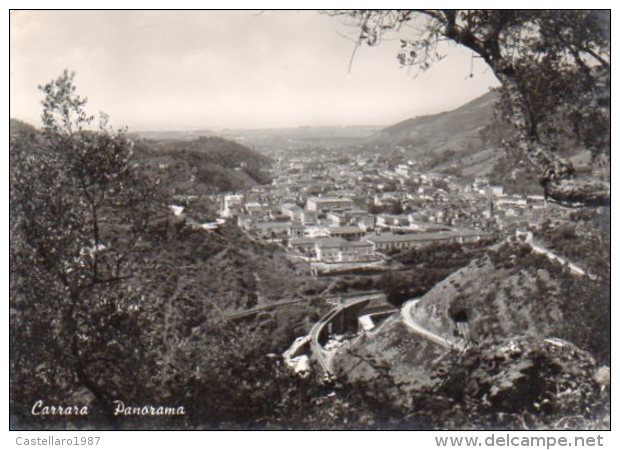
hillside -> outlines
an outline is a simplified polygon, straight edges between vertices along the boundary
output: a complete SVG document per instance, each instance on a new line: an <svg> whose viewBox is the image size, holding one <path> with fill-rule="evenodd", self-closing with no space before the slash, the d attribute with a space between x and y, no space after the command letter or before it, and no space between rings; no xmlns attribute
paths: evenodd
<svg viewBox="0 0 620 450"><path fill-rule="evenodd" d="M373 334L363 335L361 339L355 341L347 352L338 354L334 362L335 372L343 375L350 381L364 381L371 380L384 372L407 392L424 389L432 384L436 361L445 356L445 350L431 342L420 337L410 332L401 320L400 313L396 313L384 321L379 331Z"/></svg>
<svg viewBox="0 0 620 450"><path fill-rule="evenodd" d="M334 369L350 381L360 382L378 379L387 382L386 397L377 401L400 403L415 411L408 415L412 427L504 428L558 428L570 410L588 410L586 414L564 424L564 428L583 428L602 429L608 427L609 407L607 388L610 359L610 280L599 271L597 279L576 275L542 255L533 253L525 243L499 243L466 266L456 271L417 300L390 317L376 329L355 340L335 357ZM463 329L469 334L471 344L465 352L450 352L450 343L463 343ZM601 251L600 259L609 259L609 254ZM457 325L456 321L466 322L468 326Z"/></svg>
<svg viewBox="0 0 620 450"><path fill-rule="evenodd" d="M514 162L508 158L502 146L502 141L511 138L513 131L509 125L496 118L494 108L498 95L491 91L451 111L408 119L383 129L369 138L366 145L370 148L388 154L400 149L404 156L421 162L424 169L458 175L470 178L477 176L490 176L494 181L506 184L509 191L539 193L540 189L536 180L537 175L527 167L520 168L520 175L513 180ZM578 171L589 170L589 152L574 150L569 142L568 155Z"/></svg>
<svg viewBox="0 0 620 450"><path fill-rule="evenodd" d="M242 388L258 380L271 382L272 371L265 371L260 379L251 364L269 352L282 352L296 336L307 332L325 308L318 294L324 290L324 282L311 276L307 269L289 261L281 246L257 243L229 221L209 232L172 213L157 193L159 187L144 179L136 154L145 159L155 152L139 144L132 160L129 145L123 147L124 153L105 153L119 150L119 146L92 146L73 159L70 145L90 142L78 135L75 142L51 145L47 135L17 121L11 123L11 293L11 343L16 369L11 375L11 424L16 428L29 429L114 427L105 422L106 412L113 409L97 405L99 386L119 397L140 404L168 404L174 399L192 412L192 418L200 425L240 417L235 403L247 411L252 399ZM199 163L246 164L265 162L262 158L229 141L197 142L189 150ZM79 421L72 417L41 417L31 414L32 398L57 398L51 393L89 407L90 416ZM87 379L82 385L65 362L71 351L90 356ZM116 157L120 154L124 162L116 172L96 162L97 154ZM254 314L252 323L235 321L230 316L267 305L269 309ZM81 292L80 301L67 301L68 284ZM120 177L134 167L136 179L123 178L111 188L111 179ZM66 316L79 317L71 330L63 327ZM26 361L34 361L41 377L34 379ZM72 337L82 336L79 349L66 344ZM89 253L92 229L96 229L95 250ZM173 163L179 162L173 149L164 149ZM102 263L91 272L86 267L94 260ZM100 368L104 361L116 369L109 371ZM97 206L88 200L97 191ZM187 423L176 421L173 426L183 428ZM158 421L149 426L157 428L163 423ZM86 169L92 177L84 182ZM136 202L145 199L139 211ZM230 399L239 392L240 400ZM51 326L39 326L40 320Z"/></svg>
<svg viewBox="0 0 620 450"><path fill-rule="evenodd" d="M407 155L426 162L427 168L439 170L445 169L458 163L463 175L468 176L488 174L499 155L493 144L485 142L481 135L484 130L493 120L496 95L492 91L454 110L435 114L408 119L383 129L370 138L368 145L381 151L401 147Z"/></svg>
<svg viewBox="0 0 620 450"><path fill-rule="evenodd" d="M466 320L469 324L471 339L477 342L500 339L519 334L523 334L541 339L552 337L564 339L593 354L600 363L609 364L610 334L610 295L608 278L591 279L586 276L577 276L563 269L559 264L551 262L544 256L532 252L528 246L519 244L502 244L483 258L474 261L466 267L452 274L421 298L415 310L414 318L423 327L448 339L454 339L457 328L454 320Z"/></svg>
<svg viewBox="0 0 620 450"><path fill-rule="evenodd" d="M467 322L472 343L485 345L521 335L541 341L547 338L558 338L569 342L592 355L599 365L610 365L610 253L609 210L574 213L570 215L571 220L551 221L534 234L534 241L581 266L593 276L579 276L543 255L533 252L530 246L518 240L503 241L490 247L478 249L475 255L421 296L411 311L413 320L421 327L449 341L462 338L456 321ZM441 348L407 329L400 313L387 320L379 330L356 341L351 350L352 355L342 355L337 366L354 379L364 379L376 372L367 364L360 364L359 357L372 361L379 367L386 367L391 375L412 389L429 383L430 374L440 358ZM424 254L410 252L402 255L400 260L422 264L427 260ZM416 287L421 281L410 274L397 283Z"/></svg>
<svg viewBox="0 0 620 450"><path fill-rule="evenodd" d="M447 142L447 133L451 133L454 137L478 131L490 121L493 115L493 106L496 100L495 93L489 92L482 96L452 111L447 111L432 115L421 116L405 120L394 125L384 128L373 138L388 143L406 147L422 149L432 144L437 144L441 142Z"/></svg>
<svg viewBox="0 0 620 450"><path fill-rule="evenodd" d="M136 146L136 156L144 162L150 170L158 176L167 190L175 194L197 195L246 189L257 184L263 184L271 181L267 171L270 162L268 158L238 143L217 137L200 137L190 141L164 140L139 140Z"/></svg>
<svg viewBox="0 0 620 450"><path fill-rule="evenodd" d="M31 136L35 134L37 130L31 125L17 119L11 118L10 121L10 134L11 138L15 138Z"/></svg>
<svg viewBox="0 0 620 450"><path fill-rule="evenodd" d="M312 324L326 309L318 294L324 290L327 283L311 276L306 266L293 263L286 256L282 248L272 244L259 244L248 237L230 222L211 232L186 226L181 222L163 239L152 242L153 258L161 269L155 275L144 282L153 292L150 297L174 298L188 328L213 320L221 324L226 323L226 317L242 314L250 310L284 302L286 305L251 316L246 320L233 323L260 330L261 335L270 336L266 351L283 352L294 338L308 332Z"/></svg>

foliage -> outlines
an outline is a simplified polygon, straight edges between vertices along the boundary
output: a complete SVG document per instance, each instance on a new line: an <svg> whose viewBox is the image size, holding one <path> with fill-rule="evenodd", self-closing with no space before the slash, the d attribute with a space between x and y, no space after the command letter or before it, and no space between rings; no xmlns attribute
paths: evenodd
<svg viewBox="0 0 620 450"><path fill-rule="evenodd" d="M238 143L215 137L201 137L191 141L142 140L137 143L137 157L149 172L160 178L163 186L166 190L174 193L195 195L242 190L257 184L265 184L270 182L271 178L267 170L270 159Z"/></svg>
<svg viewBox="0 0 620 450"><path fill-rule="evenodd" d="M593 363L572 347L568 353L556 354L553 347L523 341L520 361L498 355L503 347L491 345L464 355L455 366L442 365L433 390L403 396L400 384L382 367L374 380L353 383L339 378L326 382L316 375L304 379L294 376L276 355L292 337L304 332L325 308L316 302L324 283L304 276L275 247L256 244L232 226L209 232L193 229L184 221L170 215L168 198L148 175L154 173L123 132L110 130L104 117L97 132L90 129L93 119L85 111L86 100L76 95L72 75L66 73L41 88L44 94L43 133L20 125L11 133L10 364L10 424L16 428L190 428L194 429L251 428L379 429L388 428L462 428L470 425L522 424L501 419L500 413L520 418L548 414L539 424L548 424L560 414L574 414L579 408L604 406L606 391L592 382ZM439 246L414 250L398 256L401 262L412 266L414 270L390 273L378 280L396 300L422 292L481 253L487 243L471 246ZM114 398L133 405L184 405L186 416L155 418L136 417L120 421L111 414ZM92 414L85 420L68 417L34 417L29 413L33 402L43 398L47 404L87 404ZM229 314L284 299L296 298L304 302L258 316L251 325L232 323ZM200 140L189 144L187 163L197 167L209 153ZM567 327L586 316L585 303L571 313ZM584 298L589 284L568 286ZM586 347L601 346L605 342L583 340ZM539 406L551 402L554 408L549 414ZM460 384L467 379L475 380L478 388ZM558 392L574 389L576 393L560 398ZM526 261L534 256L524 252L516 256ZM526 384L537 388L523 395ZM510 402L517 397L522 409ZM488 401L499 413L488 410ZM565 332L577 334L578 327Z"/></svg>
<svg viewBox="0 0 620 450"><path fill-rule="evenodd" d="M423 295L439 282L458 269L464 267L476 258L482 255L491 241L481 241L481 242L465 245L456 243L442 244L435 244L409 250L396 255L394 259L411 269L400 272L388 272L379 280L379 286L386 294L391 303L398 305L409 299Z"/></svg>
<svg viewBox="0 0 620 450"><path fill-rule="evenodd" d="M121 382L125 387L132 386L134 372L125 373L121 361L140 350L142 343L134 312L141 300L140 292L130 281L141 265L142 243L151 221L159 212L157 191L146 177L142 176L132 159L132 146L122 130L114 132L107 127L107 119L103 117L97 132L87 130L93 119L83 110L86 100L76 95L72 75L66 72L60 77L40 88L45 95L43 115L44 132L31 140L14 140L11 147L11 325L12 347L12 399L29 400L38 399L39 386L57 387L55 397L66 398L78 387L86 390L95 398L100 412L109 416L111 396ZM97 374L103 374L107 377L105 390Z"/></svg>
<svg viewBox="0 0 620 450"><path fill-rule="evenodd" d="M553 150L558 132L564 123L571 124L572 137L595 156L609 154L610 17L608 12L588 10L544 10L540 11L518 10L363 10L341 13L353 18L359 30L359 42L375 46L387 32L396 30L401 35L401 49L398 58L402 65L428 69L432 63L442 59L440 43L447 40L467 48L484 61L500 82L500 108L517 132L512 150L528 159L541 174L540 180L547 196L560 203L570 205L582 204L597 205L610 203L610 189L607 181L575 180L575 172L571 162Z"/></svg>
<svg viewBox="0 0 620 450"><path fill-rule="evenodd" d="M104 119L98 131L90 131L91 119L85 111L86 100L76 95L72 74L66 73L44 87L44 132L19 125L11 133L11 291L10 310L11 370L11 424L17 428L167 428L244 426L243 420L260 422L279 413L273 402L285 396L286 380L297 383L287 371L274 369L274 361L262 356L274 348L267 329L247 330L231 328L225 316L258 300L253 274L260 273L268 302L286 295L295 296L281 280L297 278L299 290L310 289L274 249L255 245L232 226L208 233L190 228L184 220L173 217L168 208L170 200L149 177L125 132L108 130ZM116 398L133 405L183 405L188 411L187 417L137 418L120 420L112 414ZM49 405L87 405L91 413L85 418L31 416L30 409L39 398ZM312 303L297 309L300 318L317 316ZM194 397L204 391L209 397ZM242 306L228 300L242 301Z"/></svg>
<svg viewBox="0 0 620 450"><path fill-rule="evenodd" d="M485 262L475 281L466 280L464 288L464 297L451 298L449 308L459 309L465 299L472 332L485 339L509 336L513 331L528 329L531 334L560 337L589 352L602 364L609 364L610 354L611 324L609 320L611 304L609 269L609 255L602 247L590 244L588 254L597 255L601 263L599 269L593 271L598 278L576 275L541 254L534 253L528 245L503 244L486 253L492 266L487 267ZM484 291L481 298L481 287Z"/></svg>

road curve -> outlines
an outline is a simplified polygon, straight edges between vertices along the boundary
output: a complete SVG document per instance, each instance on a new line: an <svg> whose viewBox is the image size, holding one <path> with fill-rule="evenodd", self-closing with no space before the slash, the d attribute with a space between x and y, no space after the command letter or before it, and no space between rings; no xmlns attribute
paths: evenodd
<svg viewBox="0 0 620 450"><path fill-rule="evenodd" d="M525 241L535 253L543 254L550 260L558 263L563 266L567 267L574 274L581 276L588 276L591 280L596 280L597 276L591 273L564 257L558 255L541 245L535 242L532 233L528 232Z"/></svg>
<svg viewBox="0 0 620 450"><path fill-rule="evenodd" d="M413 332L438 345L446 349L455 349L459 351L464 351L465 347L461 341L451 341L428 330L419 325L413 318L413 312L420 299L413 299L404 303L401 309L401 317L405 325Z"/></svg>
<svg viewBox="0 0 620 450"><path fill-rule="evenodd" d="M325 326L337 315L342 311L363 302L368 302L382 294L374 293L370 293L362 296L360 298L354 297L354 299L344 304L337 306L331 310L314 325L309 333L311 350L312 354L316 359L323 370L327 374L333 374L332 360L336 350L325 350L319 341L319 336L324 326Z"/></svg>

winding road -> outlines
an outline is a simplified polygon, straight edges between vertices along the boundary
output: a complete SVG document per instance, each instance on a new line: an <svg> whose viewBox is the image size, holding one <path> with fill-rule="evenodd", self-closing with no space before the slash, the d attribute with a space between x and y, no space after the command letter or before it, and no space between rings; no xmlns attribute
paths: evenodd
<svg viewBox="0 0 620 450"><path fill-rule="evenodd" d="M413 317L413 313L420 299L419 298L410 300L404 303L401 308L401 318L405 325L413 332L437 344L446 349L456 349L463 352L467 347L463 340L457 340L451 341L428 330L417 323ZM551 260L557 262L566 267L573 273L580 276L586 275L592 279L596 279L595 275L589 273L585 270L577 265L534 242L532 233L530 231L526 236L525 243L529 245L535 253L543 254ZM552 341L556 345L560 345Z"/></svg>
<svg viewBox="0 0 620 450"><path fill-rule="evenodd" d="M304 340L285 352L285 357L290 358L300 346L309 343L311 354L318 363L322 370L328 375L333 373L333 359L338 350L326 350L323 346L320 341L321 334L326 326L337 316L348 308L357 307L362 303L367 303L383 294L372 292L365 295L357 296L344 304L336 306L318 321L314 325L307 336ZM413 312L419 299L414 299L404 303L400 311L402 320L407 327L413 332L445 349L463 351L466 347L462 340L458 340L452 341L444 338L420 326L413 318ZM390 311L379 311L386 308L377 307L372 308L369 315L376 314L383 314Z"/></svg>
<svg viewBox="0 0 620 450"><path fill-rule="evenodd" d="M526 236L525 241L535 253L543 254L551 261L557 262L563 266L567 267L573 273L580 276L584 276L585 275L594 280L597 279L596 275L590 273L576 264L563 257L556 254L552 252L546 248L534 242L533 235L531 232L528 232Z"/></svg>
<svg viewBox="0 0 620 450"><path fill-rule="evenodd" d="M337 350L326 350L321 344L319 340L324 327L328 325L333 319L345 309L370 301L378 293L370 292L360 298L356 298L346 303L337 306L315 324L302 344L309 343L312 354L320 366L327 375L333 373L332 361ZM448 339L429 330L420 325L414 318L414 313L420 298L416 298L405 302L401 307L400 313L402 322L412 332L447 350L440 358L455 350L460 353L464 352L468 346L467 342L462 339ZM543 254L552 260L570 269L570 271L580 276L596 277L580 267L564 258L533 242L533 236L529 234L525 241L535 252ZM564 346L566 342L555 338L549 338L544 341L557 346Z"/></svg>
<svg viewBox="0 0 620 450"><path fill-rule="evenodd" d="M460 340L451 341L428 330L419 325L413 318L413 313L416 306L420 299L413 299L404 303L401 309L401 317L405 325L412 331L428 340L429 340L442 347L450 350L455 349L459 351L464 351L466 347L462 341Z"/></svg>

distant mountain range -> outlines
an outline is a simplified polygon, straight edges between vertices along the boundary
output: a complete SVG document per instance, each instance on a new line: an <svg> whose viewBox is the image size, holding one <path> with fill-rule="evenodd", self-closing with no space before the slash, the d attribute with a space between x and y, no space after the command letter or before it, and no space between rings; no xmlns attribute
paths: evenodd
<svg viewBox="0 0 620 450"><path fill-rule="evenodd" d="M381 129L381 126L353 126L305 126L273 128L239 128L211 129L181 130L153 131L148 130L142 131L134 131L132 135L143 138L150 139L163 139L190 140L202 136L216 135L227 138L232 138L239 137L243 138L252 137L274 137L304 139L347 138L364 138Z"/></svg>
<svg viewBox="0 0 620 450"><path fill-rule="evenodd" d="M328 149L343 148L358 144L372 135L382 128L381 126L300 126L298 127L268 128L242 129L234 128L211 130L163 131L138 131L133 133L134 136L147 139L159 139L192 140L202 136L217 136L241 143L253 149L268 151L275 149L296 149L312 147L319 147Z"/></svg>

